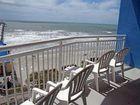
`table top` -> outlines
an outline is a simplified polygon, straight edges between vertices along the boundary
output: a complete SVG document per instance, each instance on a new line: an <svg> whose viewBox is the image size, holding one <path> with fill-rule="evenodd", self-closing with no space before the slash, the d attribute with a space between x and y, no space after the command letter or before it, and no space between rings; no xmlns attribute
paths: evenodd
<svg viewBox="0 0 140 105"><path fill-rule="evenodd" d="M82 67L73 66L69 66L64 69L65 74L64 75L68 77L68 79L72 78L72 77L83 69Z"/></svg>

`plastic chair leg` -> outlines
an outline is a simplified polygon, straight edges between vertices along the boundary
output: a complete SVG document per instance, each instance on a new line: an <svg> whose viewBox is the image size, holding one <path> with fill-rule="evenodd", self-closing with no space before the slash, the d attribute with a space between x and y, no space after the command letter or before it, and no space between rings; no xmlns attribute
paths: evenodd
<svg viewBox="0 0 140 105"><path fill-rule="evenodd" d="M94 72L94 76L96 87L96 91L99 91L99 83L98 74L95 74Z"/></svg>
<svg viewBox="0 0 140 105"><path fill-rule="evenodd" d="M115 71L115 67L111 67L112 76L113 82L116 82Z"/></svg>
<svg viewBox="0 0 140 105"><path fill-rule="evenodd" d="M124 79L124 65L121 65L121 68L122 76Z"/></svg>

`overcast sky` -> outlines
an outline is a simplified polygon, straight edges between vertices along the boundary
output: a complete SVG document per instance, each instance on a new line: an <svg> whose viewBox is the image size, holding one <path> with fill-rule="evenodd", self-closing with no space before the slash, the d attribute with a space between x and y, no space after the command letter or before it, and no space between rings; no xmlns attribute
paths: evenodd
<svg viewBox="0 0 140 105"><path fill-rule="evenodd" d="M118 20L120 3L120 0L0 0L0 21L1 19L10 20L20 20L39 21L51 21L70 22L79 22L98 23L113 24L117 24Z"/></svg>

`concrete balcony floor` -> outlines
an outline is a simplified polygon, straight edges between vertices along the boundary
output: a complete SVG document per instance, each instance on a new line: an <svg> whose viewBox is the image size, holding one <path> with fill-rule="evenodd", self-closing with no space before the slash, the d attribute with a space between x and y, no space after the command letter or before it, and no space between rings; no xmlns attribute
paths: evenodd
<svg viewBox="0 0 140 105"><path fill-rule="evenodd" d="M114 70L118 71L116 73L116 83L113 82L112 81L110 86L108 85L105 79L103 79L103 77L99 79L100 83L100 90L98 93L95 88L94 78L92 74L89 76L88 80L88 84L89 88L86 89L87 103L87 105L140 105L140 69L134 68L128 67L130 66L125 65L125 70L124 75L125 73L125 78L124 80L121 76L121 72L119 67ZM78 99L75 105L83 105L82 100L80 99Z"/></svg>

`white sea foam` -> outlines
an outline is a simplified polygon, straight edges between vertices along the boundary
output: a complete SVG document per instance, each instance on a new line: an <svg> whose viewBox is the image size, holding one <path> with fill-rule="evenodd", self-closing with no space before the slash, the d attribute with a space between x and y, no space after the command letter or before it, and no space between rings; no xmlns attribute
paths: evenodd
<svg viewBox="0 0 140 105"><path fill-rule="evenodd" d="M31 31L33 30L28 31L18 30L17 32L17 30L13 32L9 32L5 33L5 39L4 39L6 44L16 44L30 42L37 41L46 40L54 38L62 38L72 36L79 36L88 35L87 33L77 32L69 32L62 30L56 30L40 31Z"/></svg>
<svg viewBox="0 0 140 105"><path fill-rule="evenodd" d="M14 31L20 32L21 31L25 31L22 29L15 29Z"/></svg>
<svg viewBox="0 0 140 105"><path fill-rule="evenodd" d="M104 31L108 34L112 34L112 32L110 31Z"/></svg>

